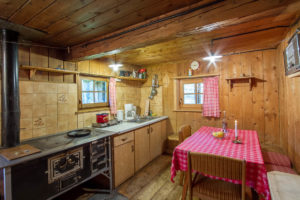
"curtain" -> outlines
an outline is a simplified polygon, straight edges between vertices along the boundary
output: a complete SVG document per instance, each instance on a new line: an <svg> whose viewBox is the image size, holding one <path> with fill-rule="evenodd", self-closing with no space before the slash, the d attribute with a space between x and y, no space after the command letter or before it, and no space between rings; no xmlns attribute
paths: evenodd
<svg viewBox="0 0 300 200"><path fill-rule="evenodd" d="M116 82L115 78L110 78L109 85L109 98L110 110L111 114L115 114L117 113L116 98Z"/></svg>
<svg viewBox="0 0 300 200"><path fill-rule="evenodd" d="M203 116L210 117L220 117L219 98L219 87L218 82L219 78L217 77L212 77L208 78L204 78L203 84L204 82L204 98L202 110L203 110Z"/></svg>

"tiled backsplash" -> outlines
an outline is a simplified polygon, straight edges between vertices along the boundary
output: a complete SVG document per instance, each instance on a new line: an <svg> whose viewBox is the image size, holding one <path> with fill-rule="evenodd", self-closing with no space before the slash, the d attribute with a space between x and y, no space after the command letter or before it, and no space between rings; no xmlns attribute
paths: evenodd
<svg viewBox="0 0 300 200"><path fill-rule="evenodd" d="M21 139L27 139L31 138L59 132L77 128L77 116L75 113L77 110L77 85L70 83L62 83L40 82L24 81L20 81L20 97L21 119L21 126L20 124Z"/></svg>

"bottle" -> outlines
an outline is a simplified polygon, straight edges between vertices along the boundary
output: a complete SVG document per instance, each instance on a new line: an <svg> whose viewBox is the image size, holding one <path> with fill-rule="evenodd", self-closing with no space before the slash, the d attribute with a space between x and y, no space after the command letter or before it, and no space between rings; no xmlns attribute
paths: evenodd
<svg viewBox="0 0 300 200"><path fill-rule="evenodd" d="M188 72L188 76L192 76L192 69L189 69Z"/></svg>
<svg viewBox="0 0 300 200"><path fill-rule="evenodd" d="M227 133L227 124L226 115L226 111L224 111L224 114L222 122L222 131L225 133Z"/></svg>

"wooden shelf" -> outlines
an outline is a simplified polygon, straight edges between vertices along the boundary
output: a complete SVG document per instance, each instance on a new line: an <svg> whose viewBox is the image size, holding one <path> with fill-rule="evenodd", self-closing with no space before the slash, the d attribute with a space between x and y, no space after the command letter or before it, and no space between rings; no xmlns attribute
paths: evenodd
<svg viewBox="0 0 300 200"><path fill-rule="evenodd" d="M30 70L29 78L30 80L34 80L35 78L36 71L40 71L56 73L69 74L77 75L78 73L79 72L75 71L60 69L48 68L42 67L30 66L22 65L18 68L21 69Z"/></svg>
<svg viewBox="0 0 300 200"><path fill-rule="evenodd" d="M123 80L135 81L146 82L147 80L148 79L143 79L128 77L124 77L119 76L115 77L115 78Z"/></svg>
<svg viewBox="0 0 300 200"><path fill-rule="evenodd" d="M249 82L249 90L251 91L253 86L256 81L265 81L261 79L253 76L248 76L250 77L238 77L226 78L226 79L230 86L230 91L232 91L233 85L234 83L239 82L245 81Z"/></svg>
<svg viewBox="0 0 300 200"><path fill-rule="evenodd" d="M172 79L188 79L199 78L212 77L217 76L221 76L218 74L199 74L201 75L188 76L184 76L172 77Z"/></svg>
<svg viewBox="0 0 300 200"><path fill-rule="evenodd" d="M289 75L288 74L288 78L291 78L300 77L300 71Z"/></svg>

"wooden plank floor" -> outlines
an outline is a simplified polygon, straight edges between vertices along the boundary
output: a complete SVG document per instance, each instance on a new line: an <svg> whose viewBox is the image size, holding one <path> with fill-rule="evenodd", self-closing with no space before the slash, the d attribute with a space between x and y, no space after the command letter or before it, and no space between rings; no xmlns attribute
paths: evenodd
<svg viewBox="0 0 300 200"><path fill-rule="evenodd" d="M146 166L138 172L131 178L117 188L118 192L123 195L130 199L137 200L177 200L181 199L182 186L179 185L179 176L175 176L175 183L170 182L170 178L171 156L167 155L161 155Z"/></svg>

